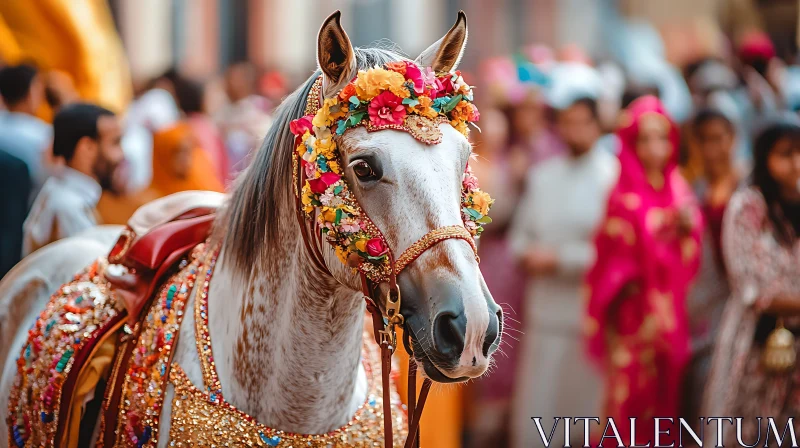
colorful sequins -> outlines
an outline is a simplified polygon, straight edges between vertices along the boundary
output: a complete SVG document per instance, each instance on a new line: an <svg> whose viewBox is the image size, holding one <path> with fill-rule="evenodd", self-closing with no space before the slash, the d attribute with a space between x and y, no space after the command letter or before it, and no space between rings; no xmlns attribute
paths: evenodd
<svg viewBox="0 0 800 448"><path fill-rule="evenodd" d="M102 258L74 277L73 281L63 286L54 294L29 331L26 343L21 350L17 363L18 373L10 394L7 421L9 429L9 444L20 448L30 446L54 446L60 443L55 440L63 389L71 373L78 374L72 371L78 353L91 346L95 339L106 331L109 324L120 312L114 299L109 293L109 285L102 274L107 264L106 260Z"/></svg>
<svg viewBox="0 0 800 448"><path fill-rule="evenodd" d="M117 445L140 447L156 445L159 420L167 380L166 375L171 357L174 339L179 332L189 291L193 289L199 262L196 255L202 252L204 245L200 244L192 253L191 262L184 260L179 267L179 272L171 277L162 287L158 297L147 315L131 356L124 383L117 427Z"/></svg>

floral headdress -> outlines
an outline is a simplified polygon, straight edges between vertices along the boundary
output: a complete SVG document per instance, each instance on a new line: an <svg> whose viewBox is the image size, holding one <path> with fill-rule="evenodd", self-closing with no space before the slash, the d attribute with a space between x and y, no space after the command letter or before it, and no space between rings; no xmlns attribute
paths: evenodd
<svg viewBox="0 0 800 448"><path fill-rule="evenodd" d="M459 72L437 74L430 68L422 69L411 61L397 61L361 72L334 97L320 101L321 77L317 79L309 94L306 115L290 123L290 130L296 136L295 173L301 170L305 180L300 191L295 191L300 197L304 213L311 218L316 214L320 228L342 262L360 270L373 280L386 279L389 273L388 247L382 235L361 208L342 174L342 159L335 140L349 129L362 125L369 131L393 129L406 131L416 139L427 144L438 144L443 139L439 124L448 123L464 135L468 135L468 123L479 121L479 113L473 102L472 91ZM483 231L482 225L492 222L487 213L493 201L480 187L468 164L462 179L462 216L465 228L475 237Z"/></svg>

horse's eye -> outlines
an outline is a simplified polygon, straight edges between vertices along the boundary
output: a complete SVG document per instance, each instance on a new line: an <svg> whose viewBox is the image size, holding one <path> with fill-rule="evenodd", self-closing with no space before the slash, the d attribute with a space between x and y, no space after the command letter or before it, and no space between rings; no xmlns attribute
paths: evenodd
<svg viewBox="0 0 800 448"><path fill-rule="evenodd" d="M360 180L370 180L376 176L372 168L367 162L363 160L359 160L352 167L355 174Z"/></svg>

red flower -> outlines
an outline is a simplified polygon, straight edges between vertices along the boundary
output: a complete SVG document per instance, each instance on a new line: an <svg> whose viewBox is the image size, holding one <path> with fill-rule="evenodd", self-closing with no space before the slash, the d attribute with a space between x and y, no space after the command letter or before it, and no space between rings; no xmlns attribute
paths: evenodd
<svg viewBox="0 0 800 448"><path fill-rule="evenodd" d="M303 136L306 131L313 131L313 127L312 122L314 115L308 115L292 121L290 124L290 130L294 135L299 137Z"/></svg>
<svg viewBox="0 0 800 448"><path fill-rule="evenodd" d="M373 125L378 126L394 124L402 124L406 114L406 110L400 98L392 92L387 90L372 99L369 105L368 112L371 121Z"/></svg>
<svg viewBox="0 0 800 448"><path fill-rule="evenodd" d="M325 184L327 186L329 186L333 185L339 181L341 177L338 175L332 172L326 172L321 175L320 178Z"/></svg>
<svg viewBox="0 0 800 448"><path fill-rule="evenodd" d="M441 78L437 78L437 88L438 86L437 98L440 97L445 96L453 92L454 92L454 87L451 80L452 76L448 74Z"/></svg>
<svg viewBox="0 0 800 448"><path fill-rule="evenodd" d="M385 255L388 251L388 247L384 243L382 239L378 238L373 238L368 241L366 246L366 250L369 255L373 257L379 257Z"/></svg>
<svg viewBox="0 0 800 448"><path fill-rule="evenodd" d="M324 193L328 186L320 177L316 179L312 179L308 181L312 192L318 194Z"/></svg>

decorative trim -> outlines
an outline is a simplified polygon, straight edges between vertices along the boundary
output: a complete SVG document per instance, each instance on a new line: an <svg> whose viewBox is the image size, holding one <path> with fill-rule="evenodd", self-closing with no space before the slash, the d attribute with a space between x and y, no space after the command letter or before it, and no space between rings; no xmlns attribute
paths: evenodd
<svg viewBox="0 0 800 448"><path fill-rule="evenodd" d="M159 419L163 404L164 392L168 379L168 367L171 361L173 344L179 334L187 298L194 285L200 256L206 244L199 244L190 255L191 262L185 258L179 265L179 272L172 276L162 287L159 295L142 324L143 328L136 342L126 371L116 429L117 443L124 446L151 447L156 446L158 439Z"/></svg>

